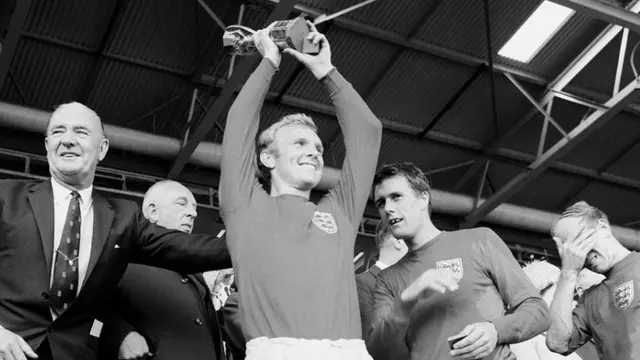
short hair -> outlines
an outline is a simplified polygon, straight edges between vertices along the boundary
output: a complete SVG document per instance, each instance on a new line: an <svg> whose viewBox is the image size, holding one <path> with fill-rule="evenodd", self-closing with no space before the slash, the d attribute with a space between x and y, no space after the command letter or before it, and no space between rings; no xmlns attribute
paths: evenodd
<svg viewBox="0 0 640 360"><path fill-rule="evenodd" d="M145 218L149 219L149 206L152 202L152 199L157 191L159 187L169 184L177 184L181 185L180 183L172 180L162 180L153 184L146 192L143 199L142 208L143 214Z"/></svg>
<svg viewBox="0 0 640 360"><path fill-rule="evenodd" d="M609 224L609 220L606 214L601 210L589 204L585 201L580 201L566 208L565 210L561 215L559 220L555 222L551 229L551 235L555 237L556 235L555 229L558 222L563 219L568 218L579 218L586 223L589 227L595 227L600 220L602 220Z"/></svg>
<svg viewBox="0 0 640 360"><path fill-rule="evenodd" d="M302 113L295 113L283 117L278 121L261 132L258 139L257 148L256 146L258 167L267 184L270 182L270 169L263 165L260 159L260 154L265 150L269 149L275 140L278 130L286 126L295 125L300 125L305 126L317 133L318 130L316 125L311 117Z"/></svg>
<svg viewBox="0 0 640 360"><path fill-rule="evenodd" d="M104 124L98 114L94 110L83 104L78 102L71 102L67 103L60 104L54 107L54 110L49 117L46 124L45 132L47 131L52 118L56 113L56 112L60 112L71 107L79 106L83 108L93 115L97 118L100 124L103 138L107 138L104 126Z"/></svg>
<svg viewBox="0 0 640 360"><path fill-rule="evenodd" d="M376 248L379 250L384 247L386 241L391 234L390 229L387 223L383 220L381 220L378 224L376 228L375 240Z"/></svg>
<svg viewBox="0 0 640 360"><path fill-rule="evenodd" d="M372 190L375 191L376 186L380 185L381 183L389 178L396 176L403 176L417 195L419 195L426 192L429 196L428 211L430 215L432 210L431 185L430 180L424 172L412 163L408 162L398 162L390 164L386 164L381 167L374 176Z"/></svg>

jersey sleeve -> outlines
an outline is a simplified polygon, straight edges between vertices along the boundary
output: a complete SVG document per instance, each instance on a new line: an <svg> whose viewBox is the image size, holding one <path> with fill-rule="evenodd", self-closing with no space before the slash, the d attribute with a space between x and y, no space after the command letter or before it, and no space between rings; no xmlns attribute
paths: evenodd
<svg viewBox="0 0 640 360"><path fill-rule="evenodd" d="M342 131L346 152L338 183L331 191L329 196L335 197L340 208L344 210L354 228L357 229L366 205L376 168L382 135L382 125L350 83L334 68L322 81L328 91Z"/></svg>
<svg viewBox="0 0 640 360"><path fill-rule="evenodd" d="M410 322L409 314L408 310L403 308L399 298L393 290L386 279L380 276L376 284L374 292L373 309L373 324L369 329L364 331L368 331L367 342L367 348L374 359L381 360L390 360L400 358L408 358L408 349L406 343L406 337ZM404 353L406 356L399 356Z"/></svg>
<svg viewBox="0 0 640 360"><path fill-rule="evenodd" d="M508 344L521 342L529 339L548 330L550 323L548 307L539 294L506 245L499 236L487 228L484 241L480 247L485 264L487 270L496 285L504 303L511 309L510 313L492 321L498 333L498 343Z"/></svg>
<svg viewBox="0 0 640 360"><path fill-rule="evenodd" d="M578 301L578 303L574 309L572 315L573 330L571 336L569 340L568 347L569 353L573 352L584 345L592 337L592 333L587 318L585 305L584 300L586 297L586 293L583 298Z"/></svg>
<svg viewBox="0 0 640 360"><path fill-rule="evenodd" d="M221 175L219 190L220 207L222 216L227 212L232 211L247 203L251 197L254 190L260 189L256 176L257 172L257 159L255 145L255 140L259 127L260 113L273 76L277 69L270 60L263 58L259 65L246 82L229 111L222 146Z"/></svg>

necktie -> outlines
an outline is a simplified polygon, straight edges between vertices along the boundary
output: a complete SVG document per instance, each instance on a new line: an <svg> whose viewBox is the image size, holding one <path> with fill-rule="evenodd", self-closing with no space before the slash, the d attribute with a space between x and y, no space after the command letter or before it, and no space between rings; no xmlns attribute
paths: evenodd
<svg viewBox="0 0 640 360"><path fill-rule="evenodd" d="M59 245L56 251L56 257L53 280L51 288L51 307L60 315L75 300L78 286L78 259L80 239L81 218L80 205L79 203L80 197L78 193L74 191L70 202Z"/></svg>

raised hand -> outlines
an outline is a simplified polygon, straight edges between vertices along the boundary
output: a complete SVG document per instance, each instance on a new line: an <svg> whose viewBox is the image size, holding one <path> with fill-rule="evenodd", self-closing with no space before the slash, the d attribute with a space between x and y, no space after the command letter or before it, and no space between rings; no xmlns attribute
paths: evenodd
<svg viewBox="0 0 640 360"><path fill-rule="evenodd" d="M0 326L0 359L5 360L26 360L27 358L34 359L38 358L38 356L27 343L23 338L12 332Z"/></svg>
<svg viewBox="0 0 640 360"><path fill-rule="evenodd" d="M400 297L403 302L410 303L417 301L425 292L430 291L441 293L452 292L458 290L458 285L453 272L446 268L435 268L427 270L417 279L402 292Z"/></svg>
<svg viewBox="0 0 640 360"><path fill-rule="evenodd" d="M562 260L562 267L563 271L566 271L578 273L584 266L587 255L593 248L597 239L596 229L584 229L574 239L569 239L563 243L560 239L554 237L554 240L558 246L558 250Z"/></svg>
<svg viewBox="0 0 640 360"><path fill-rule="evenodd" d="M253 35L254 44L256 48L264 58L268 58L274 65L275 67L279 67L281 60L281 55L280 50L270 36L271 29L273 28L276 22L272 22L267 28L256 31Z"/></svg>
<svg viewBox="0 0 640 360"><path fill-rule="evenodd" d="M329 43L325 35L321 34L311 22L307 20L307 23L311 30L307 38L309 40L316 45L320 44L320 52L316 55L303 54L292 48L287 48L282 51L292 56L305 65L312 73L316 79L322 79L333 67L331 60L331 51Z"/></svg>

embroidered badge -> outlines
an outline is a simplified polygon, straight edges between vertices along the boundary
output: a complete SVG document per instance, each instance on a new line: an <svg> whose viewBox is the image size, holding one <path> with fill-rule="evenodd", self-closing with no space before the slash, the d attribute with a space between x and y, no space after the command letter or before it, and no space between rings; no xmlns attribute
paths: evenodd
<svg viewBox="0 0 640 360"><path fill-rule="evenodd" d="M614 290L614 305L619 309L623 310L627 308L631 303L634 298L634 286L633 281L629 281L617 286Z"/></svg>
<svg viewBox="0 0 640 360"><path fill-rule="evenodd" d="M459 282L463 277L463 264L461 258L456 258L437 262L436 265L437 268L447 268L453 272L455 280Z"/></svg>
<svg viewBox="0 0 640 360"><path fill-rule="evenodd" d="M332 215L333 214L315 211L312 218L312 222L320 229L329 234L335 234L337 231L337 225Z"/></svg>

